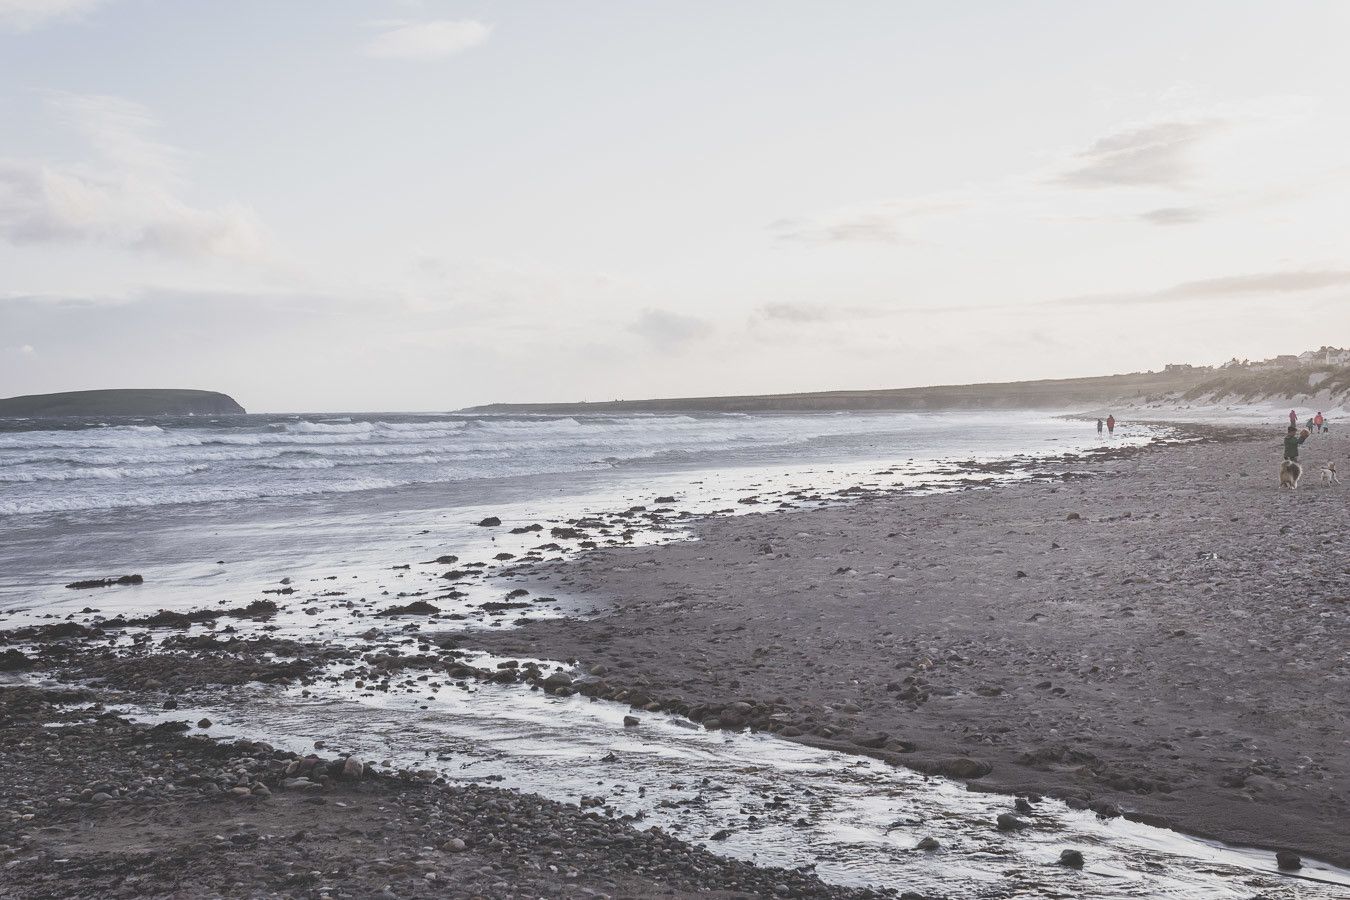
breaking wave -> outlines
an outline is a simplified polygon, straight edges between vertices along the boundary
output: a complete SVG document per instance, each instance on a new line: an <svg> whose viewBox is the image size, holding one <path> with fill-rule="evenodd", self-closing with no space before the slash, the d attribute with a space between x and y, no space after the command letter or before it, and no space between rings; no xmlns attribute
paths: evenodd
<svg viewBox="0 0 1350 900"><path fill-rule="evenodd" d="M166 419L155 424L106 422L75 428L53 428L35 420L0 424L0 515L342 493L401 485L563 472L672 459L692 461L715 454L767 453L812 442L895 445L894 435L928 428L934 417L911 413L850 415L602 415L276 416L253 416L226 420Z"/></svg>

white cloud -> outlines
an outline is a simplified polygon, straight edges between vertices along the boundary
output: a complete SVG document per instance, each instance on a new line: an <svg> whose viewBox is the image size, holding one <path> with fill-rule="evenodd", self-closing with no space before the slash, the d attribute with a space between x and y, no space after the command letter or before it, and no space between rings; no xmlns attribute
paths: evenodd
<svg viewBox="0 0 1350 900"><path fill-rule="evenodd" d="M1315 292L1330 288L1343 288L1350 285L1350 269L1303 269L1217 277L1184 282L1159 290L1142 293L1091 295L1058 299L1047 303L1064 306L1094 306L1166 303L1181 301L1202 301L1248 297L1269 298L1286 294Z"/></svg>
<svg viewBox="0 0 1350 900"><path fill-rule="evenodd" d="M1105 136L1074 156L1055 181L1066 186L1092 188L1125 186L1179 188L1189 186L1197 173L1192 153L1198 145L1229 129L1232 123L1220 118L1164 121L1124 129Z"/></svg>
<svg viewBox="0 0 1350 900"><path fill-rule="evenodd" d="M77 20L101 4L106 0L0 0L0 31L28 31L59 21Z"/></svg>
<svg viewBox="0 0 1350 900"><path fill-rule="evenodd" d="M755 310L755 314L763 319L800 324L812 324L877 318L897 314L901 310L889 310L877 307L861 306L839 306L825 303L781 301L765 303Z"/></svg>
<svg viewBox="0 0 1350 900"><path fill-rule="evenodd" d="M1208 212L1202 207L1166 207L1154 209L1139 214L1138 219L1147 223L1161 226L1193 224L1203 221L1208 217Z"/></svg>
<svg viewBox="0 0 1350 900"><path fill-rule="evenodd" d="M179 170L180 151L153 138L155 119L144 107L117 97L54 94L49 102L57 117L88 140L92 160L79 165L28 159L0 158L0 239L15 244L62 242L95 242L186 258L219 257L257 261L267 256L265 229L251 210L236 204L213 209L194 206L180 196L185 186Z"/></svg>
<svg viewBox="0 0 1350 900"><path fill-rule="evenodd" d="M960 191L914 198L882 200L872 204L839 209L810 217L781 219L769 225L770 233L779 241L822 245L839 243L860 244L903 244L913 240L905 231L905 226L918 220L963 212L973 207L972 198Z"/></svg>
<svg viewBox="0 0 1350 900"><path fill-rule="evenodd" d="M425 60L444 58L473 48L486 42L492 33L492 26L475 20L440 20L420 23L396 23L370 41L363 50L367 56L386 59Z"/></svg>
<svg viewBox="0 0 1350 900"><path fill-rule="evenodd" d="M711 323L702 318L655 308L649 308L642 313L637 320L628 326L629 331L642 337L658 348L664 350L674 350L711 335L714 329Z"/></svg>

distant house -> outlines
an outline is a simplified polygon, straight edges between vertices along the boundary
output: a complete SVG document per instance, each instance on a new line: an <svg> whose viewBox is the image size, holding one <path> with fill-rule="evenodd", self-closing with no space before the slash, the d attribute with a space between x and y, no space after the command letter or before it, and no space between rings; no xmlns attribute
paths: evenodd
<svg viewBox="0 0 1350 900"><path fill-rule="evenodd" d="M1166 364L1164 370L1167 373L1179 373L1191 371L1196 367L1190 364Z"/></svg>
<svg viewBox="0 0 1350 900"><path fill-rule="evenodd" d="M1302 367L1302 363L1299 356L1286 354L1284 355L1279 355L1269 362L1273 363L1274 367L1290 369Z"/></svg>
<svg viewBox="0 0 1350 900"><path fill-rule="evenodd" d="M1325 356L1323 362L1328 365L1346 365L1350 364L1350 350L1345 350L1333 348L1325 348Z"/></svg>

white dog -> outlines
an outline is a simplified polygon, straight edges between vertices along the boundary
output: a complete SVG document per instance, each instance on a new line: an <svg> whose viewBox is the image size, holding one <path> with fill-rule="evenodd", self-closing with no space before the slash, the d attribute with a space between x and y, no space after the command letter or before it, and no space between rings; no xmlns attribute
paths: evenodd
<svg viewBox="0 0 1350 900"><path fill-rule="evenodd" d="M1321 481L1324 486L1329 486L1333 484L1339 485L1340 481L1337 475L1335 463L1330 461L1322 468L1320 473Z"/></svg>

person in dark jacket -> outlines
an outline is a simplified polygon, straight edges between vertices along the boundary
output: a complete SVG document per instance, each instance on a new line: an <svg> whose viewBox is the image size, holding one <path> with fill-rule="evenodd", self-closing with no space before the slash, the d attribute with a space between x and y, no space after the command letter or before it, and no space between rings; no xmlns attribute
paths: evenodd
<svg viewBox="0 0 1350 900"><path fill-rule="evenodd" d="M1301 435L1297 433L1296 426L1292 425L1288 427L1284 442L1284 459L1296 462L1298 461L1299 451L1300 446L1307 439L1307 431Z"/></svg>

